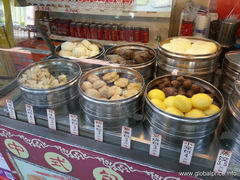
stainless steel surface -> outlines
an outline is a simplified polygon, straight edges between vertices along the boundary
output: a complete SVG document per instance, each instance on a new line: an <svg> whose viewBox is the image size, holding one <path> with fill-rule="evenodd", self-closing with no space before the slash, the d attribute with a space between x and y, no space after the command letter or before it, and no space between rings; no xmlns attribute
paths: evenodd
<svg viewBox="0 0 240 180"><path fill-rule="evenodd" d="M234 86L234 90L233 90L231 95L229 95L227 109L225 117L224 115L224 120L223 124L219 137L221 144L225 146L230 150L233 152L233 159L238 163L240 163L240 131L239 133L240 127L240 80L236 80Z"/></svg>
<svg viewBox="0 0 240 180"><path fill-rule="evenodd" d="M159 60L157 63L157 76L168 74L188 75L198 77L207 81L212 82L214 81L214 75L217 68L218 60L221 50L221 45L216 42L212 40L202 38L192 37L182 37L192 41L196 41L199 40L211 42L215 43L217 47L217 51L215 53L203 55L187 55L175 53L169 51L163 48L162 49L162 45L169 42L174 38L180 38L178 37L172 37L160 42L158 48L160 52L159 55Z"/></svg>
<svg viewBox="0 0 240 180"><path fill-rule="evenodd" d="M220 89L221 87L221 91L222 90L226 97L232 92L233 88L234 81L240 76L240 51L230 51L225 54L225 57L223 63L223 79Z"/></svg>
<svg viewBox="0 0 240 180"><path fill-rule="evenodd" d="M215 131L219 122L219 118L223 110L224 105L224 101L223 97L219 91L213 86L209 83L201 79L189 76L183 76L189 79L196 84L204 88L216 96L217 101L221 107L221 111L214 115L208 117L200 118L189 118L177 116L167 113L159 109L151 103L147 95L148 91L158 84L164 78L168 77L172 77L174 75L166 75L157 78L150 82L147 86L144 93L144 97L146 102L144 112L146 117L145 124L151 127L154 132L162 135L164 142L170 146L177 147L175 148L180 148L183 140L188 140L195 143L196 148L202 148L210 143L213 137Z"/></svg>
<svg viewBox="0 0 240 180"><path fill-rule="evenodd" d="M217 40L221 45L226 46L233 46L235 42L235 35L237 30L239 26L239 22L238 21L222 20L224 21L220 21L220 28L219 26L220 30L219 31Z"/></svg>
<svg viewBox="0 0 240 180"><path fill-rule="evenodd" d="M148 50L150 50L154 56L153 58L148 61L144 63L132 65L127 65L119 64L122 66L126 67L131 68L141 73L146 83L150 82L154 77L155 75L155 68L157 56L157 54L155 50L149 47L141 45L133 44L128 44L124 45L121 45L112 47L107 50L106 51L104 55L104 59L108 61L110 61L110 59L106 56L112 54L115 50L124 48L125 49Z"/></svg>
<svg viewBox="0 0 240 180"><path fill-rule="evenodd" d="M142 99L144 84L144 80L140 73L132 69L124 67L102 67L89 71L82 76L79 81L80 105L83 112L83 119L93 125L95 120L99 120L103 121L105 129L117 131L121 130L121 126L127 124L134 124L137 120L142 107ZM102 75L109 72L114 72L112 71L120 73L122 77L128 78L131 82L138 82L142 84L142 88L139 93L129 98L121 100L110 101L95 99L86 95L82 90L80 86L85 79L91 74Z"/></svg>
<svg viewBox="0 0 240 180"><path fill-rule="evenodd" d="M88 59L102 59L104 55L105 49L103 45L98 42L90 40L88 41L90 42L97 45L98 46L100 51L99 54L97 54L96 56L85 58ZM81 69L83 73L96 68L99 67L100 67L100 65L92 64L89 63L89 64L81 62L79 62L79 64L81 67ZM71 60L71 58L70 58L59 56L59 52L61 49L61 45L60 45L56 47L56 51L59 57L63 58L64 59ZM78 41L69 41L72 42L80 42Z"/></svg>
<svg viewBox="0 0 240 180"><path fill-rule="evenodd" d="M35 66L39 66L41 68L47 68L52 75L57 76L61 74L63 74L67 75L68 81L67 83L61 86L53 88L47 89L35 89L27 87L22 84L18 82L19 86L20 90L21 88L22 95L26 103L30 104L33 106L45 108L46 107L54 107L62 105L78 97L78 90L77 88L79 79L81 74L81 70L79 65L70 61L64 60L50 60L46 61L43 61L29 65L19 73L17 79L19 80L26 71L27 70Z"/></svg>

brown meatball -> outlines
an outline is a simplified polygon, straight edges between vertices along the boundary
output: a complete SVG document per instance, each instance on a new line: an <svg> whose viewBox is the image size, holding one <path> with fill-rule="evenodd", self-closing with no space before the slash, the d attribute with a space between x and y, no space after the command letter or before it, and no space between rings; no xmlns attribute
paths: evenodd
<svg viewBox="0 0 240 180"><path fill-rule="evenodd" d="M171 82L170 81L166 81L163 83L163 87L171 87Z"/></svg>
<svg viewBox="0 0 240 180"><path fill-rule="evenodd" d="M172 82L171 80L171 85L176 88L178 88L182 85L181 84L178 80L173 80Z"/></svg>
<svg viewBox="0 0 240 180"><path fill-rule="evenodd" d="M161 80L164 82L170 81L169 80L169 78L166 77Z"/></svg>
<svg viewBox="0 0 240 180"><path fill-rule="evenodd" d="M192 81L190 80L185 80L183 83L183 87L186 89L190 89L192 85Z"/></svg>
<svg viewBox="0 0 240 180"><path fill-rule="evenodd" d="M163 90L164 92L167 97L170 96L176 96L177 94L177 89L173 87L166 87L168 88L163 88Z"/></svg>
<svg viewBox="0 0 240 180"><path fill-rule="evenodd" d="M138 63L143 63L151 59L152 57L151 53L150 55L148 51L136 51L135 53L134 51L133 59Z"/></svg>
<svg viewBox="0 0 240 180"><path fill-rule="evenodd" d="M129 49L118 49L116 53L122 57L127 60L129 60L133 59L133 55L134 51Z"/></svg>
<svg viewBox="0 0 240 180"><path fill-rule="evenodd" d="M200 86L199 86L195 84L193 84L191 88L191 90L192 90L194 94L196 94L200 92Z"/></svg>
<svg viewBox="0 0 240 180"><path fill-rule="evenodd" d="M184 88L180 87L178 91L178 95L182 95L186 96L186 92Z"/></svg>
<svg viewBox="0 0 240 180"><path fill-rule="evenodd" d="M182 83L184 82L185 78L183 76L179 76L178 78L177 76L177 80Z"/></svg>
<svg viewBox="0 0 240 180"><path fill-rule="evenodd" d="M186 94L187 97L191 98L194 94L192 90L188 90Z"/></svg>
<svg viewBox="0 0 240 180"><path fill-rule="evenodd" d="M107 55L107 56L110 60L113 64L114 63L125 64L126 62L126 60L122 57L116 54L112 54L114 55Z"/></svg>

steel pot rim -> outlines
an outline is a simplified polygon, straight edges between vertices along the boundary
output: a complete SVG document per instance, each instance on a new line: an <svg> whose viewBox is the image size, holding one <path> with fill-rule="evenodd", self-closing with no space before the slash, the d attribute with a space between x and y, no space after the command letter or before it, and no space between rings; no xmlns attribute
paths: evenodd
<svg viewBox="0 0 240 180"><path fill-rule="evenodd" d="M19 88L24 91L34 93L49 93L59 91L67 88L73 85L79 78L82 72L79 64L71 61L67 61L65 59L60 59L56 60L46 60L34 63L29 65L20 71L16 78L19 85ZM70 63L77 67L77 72L75 76L65 84L55 87L47 89L40 89L30 88L22 85L19 81L19 80L21 77L26 71L27 70L35 66L43 64L48 63L64 62L65 61L68 63Z"/></svg>
<svg viewBox="0 0 240 180"><path fill-rule="evenodd" d="M224 99L221 93L218 89L208 82L202 79L196 77L185 75L163 75L165 76L160 76L154 79L147 84L144 93L144 97L147 104L157 113L167 117L173 119L177 121L194 124L205 123L206 123L220 116L223 111L224 107ZM191 118L180 116L174 115L166 112L158 108L150 102L150 100L147 95L149 86L155 81L166 77L171 77L173 76L182 76L187 78L194 79L198 81L202 82L206 84L215 90L220 96L220 98L222 102L222 104L219 112L210 116L205 117L201 118Z"/></svg>
<svg viewBox="0 0 240 180"><path fill-rule="evenodd" d="M157 53L156 50L147 46L142 45L138 44L130 43L132 44L125 44L114 46L106 50L104 54L104 60L109 61L110 63L110 59L106 56L111 54L107 54L110 53L113 49L118 48L119 48L127 46L131 46L140 47L150 50L154 53L154 57L150 60L146 62L138 64L128 65L121 64L117 63L119 65L123 67L138 68L145 67L145 66L153 63L156 62Z"/></svg>
<svg viewBox="0 0 240 180"><path fill-rule="evenodd" d="M136 70L125 67L120 67L104 66L106 67L102 67L96 68L87 72L82 75L78 81L78 90L81 96L89 101L89 100L95 102L93 103L105 104L109 105L112 104L116 104L116 102L123 103L125 103L133 101L133 100L138 98L142 95L144 91L145 83L144 79L141 74L137 71ZM136 75L140 78L142 86L141 90L136 94L133 96L129 97L125 99L117 100L107 100L97 99L86 95L85 93L80 86L82 81L90 74L99 71L103 70L107 70L109 69L121 69L129 71Z"/></svg>
<svg viewBox="0 0 240 180"><path fill-rule="evenodd" d="M174 36L176 37L171 37L164 40L159 43L158 44L158 50L162 53L169 56L176 58L191 59L189 60L196 59L200 59L198 60L213 58L217 56L221 53L221 45L217 42L216 41L205 38L196 37L190 36ZM217 51L213 53L209 54L199 55L193 55L185 54L175 53L167 50L163 48L162 49L162 44L165 44L163 43L171 40L175 38L184 38L192 40L199 40L206 41L214 43L217 47Z"/></svg>
<svg viewBox="0 0 240 180"><path fill-rule="evenodd" d="M236 50L234 51L230 51L226 53L225 54L224 56L225 58L223 62L229 67L235 71L237 72L240 71L240 62L239 64L230 60L231 59L230 56L234 54L240 54L240 50Z"/></svg>

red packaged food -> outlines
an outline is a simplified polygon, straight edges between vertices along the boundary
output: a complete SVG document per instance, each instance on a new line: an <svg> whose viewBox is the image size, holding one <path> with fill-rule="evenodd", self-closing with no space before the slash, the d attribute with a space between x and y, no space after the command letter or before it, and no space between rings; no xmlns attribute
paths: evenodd
<svg viewBox="0 0 240 180"><path fill-rule="evenodd" d="M119 27L119 40L121 41L125 41L126 39L126 28L124 27Z"/></svg>
<svg viewBox="0 0 240 180"><path fill-rule="evenodd" d="M112 27L111 34L111 40L113 41L117 41L118 39L118 26L117 25L113 25Z"/></svg>
<svg viewBox="0 0 240 180"><path fill-rule="evenodd" d="M76 27L76 23L75 22L71 22L70 25L70 36L75 37Z"/></svg>
<svg viewBox="0 0 240 180"><path fill-rule="evenodd" d="M104 25L104 40L111 40L111 26L109 25Z"/></svg>
<svg viewBox="0 0 240 180"><path fill-rule="evenodd" d="M85 38L90 39L91 37L89 25L90 24L87 23L83 24L83 31L84 37L82 38Z"/></svg>
<svg viewBox="0 0 240 180"><path fill-rule="evenodd" d="M93 39L97 39L97 28L96 24L91 24L90 27L90 38Z"/></svg>
<svg viewBox="0 0 240 180"><path fill-rule="evenodd" d="M104 29L102 24L99 24L97 27L97 39L99 40L103 40L104 38Z"/></svg>
<svg viewBox="0 0 240 180"><path fill-rule="evenodd" d="M139 42L140 40L141 35L140 34L140 28L138 27L134 27L133 38L133 39L135 42Z"/></svg>
<svg viewBox="0 0 240 180"><path fill-rule="evenodd" d="M149 41L149 28L141 28L141 42L144 43L148 43Z"/></svg>

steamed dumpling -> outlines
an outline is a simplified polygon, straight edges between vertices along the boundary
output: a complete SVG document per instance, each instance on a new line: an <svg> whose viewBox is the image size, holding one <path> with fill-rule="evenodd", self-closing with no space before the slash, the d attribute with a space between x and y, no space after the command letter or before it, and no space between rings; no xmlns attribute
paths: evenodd
<svg viewBox="0 0 240 180"><path fill-rule="evenodd" d="M99 49L97 45L96 44L92 44L88 47L91 51L95 51L99 52Z"/></svg>
<svg viewBox="0 0 240 180"><path fill-rule="evenodd" d="M92 44L87 40L83 40L81 43L86 47L91 50L90 47Z"/></svg>
<svg viewBox="0 0 240 180"><path fill-rule="evenodd" d="M73 48L72 52L72 56L77 57L77 58L83 56L87 55L86 54L86 48L82 47L76 47L74 48Z"/></svg>
<svg viewBox="0 0 240 180"><path fill-rule="evenodd" d="M62 43L61 46L61 50L68 51L72 51L75 46L72 42L67 42L69 41Z"/></svg>
<svg viewBox="0 0 240 180"><path fill-rule="evenodd" d="M65 57L71 57L72 56L72 52L70 51L60 50L59 53L60 56Z"/></svg>

